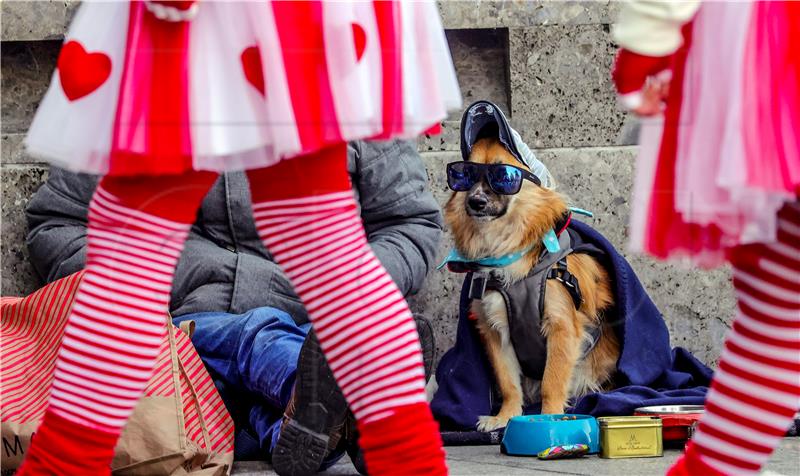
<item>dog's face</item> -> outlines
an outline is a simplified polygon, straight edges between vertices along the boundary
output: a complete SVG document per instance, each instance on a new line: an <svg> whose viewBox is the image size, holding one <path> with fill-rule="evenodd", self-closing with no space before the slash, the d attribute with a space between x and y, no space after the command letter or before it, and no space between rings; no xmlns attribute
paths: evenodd
<svg viewBox="0 0 800 476"><path fill-rule="evenodd" d="M490 221L498 218L504 215L507 211L511 199L509 195L501 195L494 192L488 185L485 179L474 186L470 191L466 192L466 196L464 201L466 213L477 221Z"/></svg>
<svg viewBox="0 0 800 476"><path fill-rule="evenodd" d="M445 207L445 218L454 236L456 246L463 255L470 258L478 258L486 256L506 254L528 244L540 241L545 232L550 229L567 208L562 196L553 191L536 185L525 179L520 191L513 195L505 195L494 192L484 178L481 182L475 184L469 191L453 193ZM497 139L483 138L474 144L469 160L473 162L488 164L506 164L524 168L522 164L514 158Z"/></svg>
<svg viewBox="0 0 800 476"><path fill-rule="evenodd" d="M499 194L492 190L487 181L486 176L484 179L477 183L468 192L460 192L464 195L462 199L465 213L476 222L487 222L495 220L505 215L514 196ZM492 142L485 139L476 142L469 160L476 163L493 164L507 164L517 166L521 165L514 158L499 142Z"/></svg>

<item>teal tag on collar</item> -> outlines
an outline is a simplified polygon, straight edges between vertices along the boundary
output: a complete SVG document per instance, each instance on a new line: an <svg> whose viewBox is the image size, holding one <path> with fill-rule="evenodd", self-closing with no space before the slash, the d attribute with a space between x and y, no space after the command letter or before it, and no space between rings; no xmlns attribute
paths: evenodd
<svg viewBox="0 0 800 476"><path fill-rule="evenodd" d="M555 232L555 231L551 229L546 233L542 239L542 242L549 253L556 253L560 251L560 245L558 237Z"/></svg>
<svg viewBox="0 0 800 476"><path fill-rule="evenodd" d="M570 210L574 213L589 217L593 217L593 213L587 210L575 207L570 207Z"/></svg>

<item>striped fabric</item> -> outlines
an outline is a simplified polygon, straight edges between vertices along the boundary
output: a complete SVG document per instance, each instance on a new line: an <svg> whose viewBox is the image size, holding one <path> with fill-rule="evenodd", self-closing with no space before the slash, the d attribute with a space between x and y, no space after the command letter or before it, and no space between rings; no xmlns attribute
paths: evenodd
<svg viewBox="0 0 800 476"><path fill-rule="evenodd" d="M233 422L222 399L217 392L212 379L207 372L201 359L192 345L190 338L179 330L175 330L176 345L178 357L182 370L180 381L180 388L183 404L184 423L187 439L191 441L212 455L219 454L232 453L234 449L234 427ZM144 394L149 397L151 388L149 384ZM151 384L159 374L157 372L151 380ZM173 378L168 373L165 378Z"/></svg>
<svg viewBox="0 0 800 476"><path fill-rule="evenodd" d="M172 277L190 225L167 220L122 206L117 199L99 186L89 207L88 245L86 273L80 285L59 352L50 399L50 407L53 412L71 421L111 433L119 433L130 415L151 376L165 331L164 318L167 314Z"/></svg>
<svg viewBox="0 0 800 476"><path fill-rule="evenodd" d="M252 205L259 236L288 275L311 317L323 350L334 374L356 418L363 422L377 420L391 415L394 408L411 404L425 402L423 365L417 332L404 298L388 274L369 248L352 191L263 202Z"/></svg>
<svg viewBox="0 0 800 476"><path fill-rule="evenodd" d="M43 417L47 404L47 399L54 370L58 344L63 334L68 310L72 305L75 292L81 280L81 274L75 274L47 286L27 298L5 297L0 299L0 347L2 351L0 362L0 421L20 423L39 420Z"/></svg>
<svg viewBox="0 0 800 476"><path fill-rule="evenodd" d="M2 362L0 366L0 422L20 424L39 422L44 415L47 405L47 397L53 377L58 344L64 333L69 311L84 273L76 273L46 286L26 298L0 298L0 342L2 346ZM179 380L180 399L183 403L185 437L209 455L233 453L233 423L189 337L178 329L174 329L175 353L171 352L168 336L165 332L159 346L156 368L144 392L145 397L174 397L176 393L176 381L173 371L176 360L181 373ZM166 316L162 316L160 325L166 328Z"/></svg>
<svg viewBox="0 0 800 476"><path fill-rule="evenodd" d="M757 474L785 433L800 405L800 205L786 205L779 215L778 243L745 247L736 250L733 257L735 286L739 304L739 310L728 338L706 402L706 413L693 440L702 461L722 473L740 475Z"/></svg>

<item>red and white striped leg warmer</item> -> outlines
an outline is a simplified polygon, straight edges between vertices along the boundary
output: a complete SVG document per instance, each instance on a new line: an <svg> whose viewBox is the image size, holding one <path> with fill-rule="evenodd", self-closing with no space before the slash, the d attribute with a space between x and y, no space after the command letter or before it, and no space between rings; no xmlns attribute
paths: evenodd
<svg viewBox="0 0 800 476"><path fill-rule="evenodd" d="M290 278L314 322L314 327L330 366L357 419L364 421L379 419L390 415L394 407L425 402L424 371L416 328L403 296L368 246L352 191L347 191L303 198L258 203L253 205L258 231L263 241Z"/></svg>
<svg viewBox="0 0 800 476"><path fill-rule="evenodd" d="M86 271L77 293L58 355L48 409L19 474L108 474L116 441L151 375L164 334L173 273L191 225L166 219L125 205L100 185L90 203Z"/></svg>
<svg viewBox="0 0 800 476"><path fill-rule="evenodd" d="M734 266L734 280L739 308L730 331L706 401L706 411L687 453L672 469L670 474L723 474L740 475L757 474L784 436L800 405L800 204L785 206L779 214L778 240L775 244L747 246L734 250L731 260Z"/></svg>
<svg viewBox="0 0 800 476"><path fill-rule="evenodd" d="M173 273L191 224L173 222L121 206L115 198L101 188L97 190L90 207L86 272L77 294L59 354L50 400L50 410L72 421L113 433L121 431L150 376L163 338Z"/></svg>
<svg viewBox="0 0 800 476"><path fill-rule="evenodd" d="M369 247L346 171L346 148L342 146L318 154L314 157L301 159L303 167L291 180L294 159L250 176L255 222L261 239L289 277L309 314L328 362L362 430L362 445L370 474L442 474L445 470L440 438L426 402L423 361L417 331L404 297ZM299 194L297 187L305 187L305 196L286 196ZM253 183L263 178L271 183Z"/></svg>

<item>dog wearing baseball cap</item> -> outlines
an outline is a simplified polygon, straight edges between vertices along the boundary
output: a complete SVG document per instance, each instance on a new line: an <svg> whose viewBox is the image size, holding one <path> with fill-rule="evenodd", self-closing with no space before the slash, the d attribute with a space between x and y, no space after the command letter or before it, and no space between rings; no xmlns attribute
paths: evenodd
<svg viewBox="0 0 800 476"><path fill-rule="evenodd" d="M497 414L479 417L478 430L489 431L504 427L510 418L522 414L523 404L541 401L543 413L562 413L570 398L603 389L612 381L620 351L616 336L603 318L603 312L614 304L610 278L602 264L602 251L584 242L568 227L573 212L562 195L554 190L554 180L543 163L539 161L508 122L498 106L488 101L478 101L467 108L461 122L461 160L447 165L448 184L453 192L445 207L445 217L456 245L443 264L451 271L467 273L471 310L494 371L502 405Z"/></svg>

